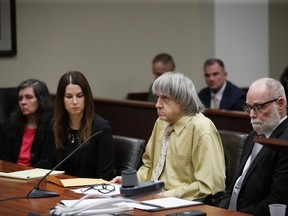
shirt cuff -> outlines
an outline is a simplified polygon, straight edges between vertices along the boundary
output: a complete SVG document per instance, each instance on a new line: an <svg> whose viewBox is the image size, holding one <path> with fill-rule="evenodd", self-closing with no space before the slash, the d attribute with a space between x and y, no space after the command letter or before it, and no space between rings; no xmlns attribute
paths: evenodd
<svg viewBox="0 0 288 216"><path fill-rule="evenodd" d="M176 194L174 188L173 190L169 190L164 192L164 196L167 197L176 197Z"/></svg>

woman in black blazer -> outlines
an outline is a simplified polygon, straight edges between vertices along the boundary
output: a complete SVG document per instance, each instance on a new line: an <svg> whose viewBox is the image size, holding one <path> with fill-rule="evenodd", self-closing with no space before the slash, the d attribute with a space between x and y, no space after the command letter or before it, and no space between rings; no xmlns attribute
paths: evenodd
<svg viewBox="0 0 288 216"><path fill-rule="evenodd" d="M96 135L86 143L66 161L63 164L59 169L64 170L66 174L68 174L79 177L100 178L111 180L114 176L114 145L112 135L112 129L109 122L94 113L94 107L93 96L88 82L83 74L77 71L71 71L64 74L59 81L55 101L54 130L56 149L56 161L54 157L54 165L61 161L81 144L94 134L100 131L103 131Z"/></svg>

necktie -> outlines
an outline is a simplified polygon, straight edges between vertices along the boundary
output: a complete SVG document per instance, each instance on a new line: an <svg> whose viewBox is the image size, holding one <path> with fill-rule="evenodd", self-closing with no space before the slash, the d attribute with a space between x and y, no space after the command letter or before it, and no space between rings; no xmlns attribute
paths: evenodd
<svg viewBox="0 0 288 216"><path fill-rule="evenodd" d="M243 181L247 172L247 171L257 155L261 149L262 147L262 145L258 143L254 143L254 145L250 156L247 161L242 174L237 180L235 186L234 186L232 194L230 200L229 207L228 209L236 211L237 209L237 201L240 190L242 186ZM250 160L248 164L248 162L249 158Z"/></svg>
<svg viewBox="0 0 288 216"><path fill-rule="evenodd" d="M216 96L214 95L212 99L213 103L213 107L212 108L218 109L219 107L218 100Z"/></svg>
<svg viewBox="0 0 288 216"><path fill-rule="evenodd" d="M166 155L168 146L170 139L170 134L174 131L173 126L174 125L168 125L165 130L164 132L164 136L162 145L160 157L157 165L154 171L153 170L153 174L152 178L155 182L156 179L157 181L160 176L163 170L165 163Z"/></svg>

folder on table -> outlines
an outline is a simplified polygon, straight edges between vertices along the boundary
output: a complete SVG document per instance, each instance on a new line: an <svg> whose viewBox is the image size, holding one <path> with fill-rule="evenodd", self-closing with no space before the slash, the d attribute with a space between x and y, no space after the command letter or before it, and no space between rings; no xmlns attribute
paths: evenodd
<svg viewBox="0 0 288 216"><path fill-rule="evenodd" d="M55 176L51 175L50 174L47 178L47 180L53 183L63 187L69 187L80 186L84 186L98 184L109 184L111 183L107 181L102 179L96 178L74 178L64 179L60 179Z"/></svg>
<svg viewBox="0 0 288 216"><path fill-rule="evenodd" d="M44 177L50 171L49 169L33 168L34 169L30 169L24 170L11 172L5 173L7 172L0 172L0 179L5 180L17 181L21 181L26 182L24 181L32 180L36 178ZM64 171L53 171L51 174L51 175L60 174L64 173Z"/></svg>

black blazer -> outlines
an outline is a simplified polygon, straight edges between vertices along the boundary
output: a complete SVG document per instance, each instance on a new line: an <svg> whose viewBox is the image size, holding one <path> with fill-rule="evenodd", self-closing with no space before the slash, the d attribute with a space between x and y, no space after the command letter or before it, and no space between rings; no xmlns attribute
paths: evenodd
<svg viewBox="0 0 288 216"><path fill-rule="evenodd" d="M114 172L114 143L112 135L112 129L109 122L103 118L97 115L93 118L91 135L97 132L102 131L102 133L95 135L92 139L76 152L66 161L57 169L60 170L64 170L66 174L86 178L102 178L106 180L110 180L115 177ZM58 150L54 150L54 153L50 153L50 161L52 161L52 165L55 166L79 145L70 146L72 145L67 138L66 142L65 149Z"/></svg>
<svg viewBox="0 0 288 216"><path fill-rule="evenodd" d="M268 205L274 203L280 203L288 205L288 156L279 151L272 150L264 145L249 168L243 181L241 189L238 196L237 205L237 211L243 212L259 216L270 216ZM253 130L246 139L238 171L234 180L234 185L237 179L241 174L248 158L251 153L254 144L253 139L257 134ZM270 138L275 138L288 139L288 118L286 118L273 132ZM288 211L286 211L286 215L288 215Z"/></svg>
<svg viewBox="0 0 288 216"><path fill-rule="evenodd" d="M225 89L223 93L222 99L220 103L219 109L232 110L243 111L242 105L243 106L244 105L246 101L246 97L245 92L230 82L228 80ZM200 91L198 95L203 104L207 107L210 108L211 94L211 90L207 87Z"/></svg>

